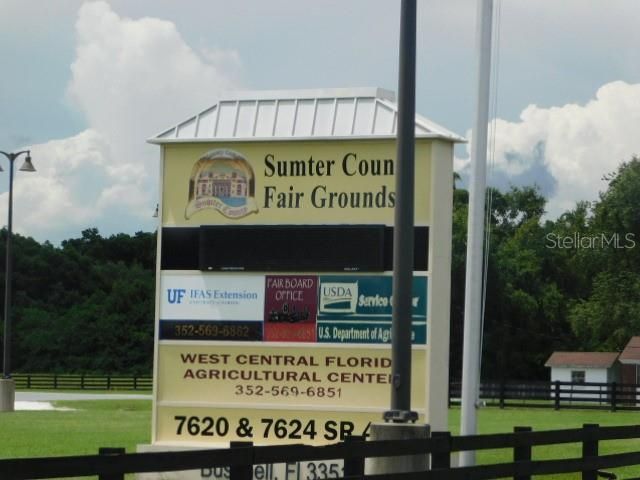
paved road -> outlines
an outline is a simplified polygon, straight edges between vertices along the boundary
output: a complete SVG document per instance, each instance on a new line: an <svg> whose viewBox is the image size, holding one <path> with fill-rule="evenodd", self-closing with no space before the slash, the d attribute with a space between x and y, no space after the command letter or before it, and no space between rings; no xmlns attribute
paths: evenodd
<svg viewBox="0 0 640 480"><path fill-rule="evenodd" d="M29 392L22 391L20 392L16 392L16 401L39 401L78 400L126 400L130 399L151 400L153 395L149 394L122 394L100 393L80 393L58 392Z"/></svg>

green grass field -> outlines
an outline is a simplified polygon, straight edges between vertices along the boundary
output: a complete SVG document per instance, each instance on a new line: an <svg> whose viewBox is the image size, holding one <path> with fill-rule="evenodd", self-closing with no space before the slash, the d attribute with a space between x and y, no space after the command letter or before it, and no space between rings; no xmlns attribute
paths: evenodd
<svg viewBox="0 0 640 480"><path fill-rule="evenodd" d="M594 423L603 426L615 426L640 424L640 412L613 412L602 410L556 410L544 408L506 408L502 410L492 407L478 410L478 429L480 434L512 432L515 426L525 426L532 427L534 431L579 428L588 423ZM534 447L533 452L533 460L559 459L566 458L581 457L581 444L562 444L557 445ZM599 448L600 454L607 454L640 451L640 439L601 442ZM478 453L478 463L488 464L495 463L512 461L512 450L487 450ZM450 409L449 424L450 430L455 436L459 431L459 408ZM629 468L610 470L623 478L640 477L640 467L627 467ZM579 474L570 475L539 477L547 479L577 479L581 478Z"/></svg>
<svg viewBox="0 0 640 480"><path fill-rule="evenodd" d="M146 400L102 400L98 401L65 401L55 402L55 406L75 409L70 411L20 411L0 415L0 458L36 457L71 455L96 454L100 447L124 447L129 452L135 452L137 444L150 443L151 402ZM514 426L529 426L536 430L545 430L581 427L584 423L596 423L603 426L640 424L640 413L597 411L510 408L502 410L495 408L484 408L479 411L479 433L511 432ZM580 456L581 447L577 444L534 448L534 459L568 458ZM630 451L640 451L640 440L603 442L600 448L601 453L618 453ZM478 463L493 463L510 461L512 452L507 449L479 452ZM455 436L459 430L459 408L451 408L449 421L450 429ZM616 471L621 479L640 475L640 468L635 467ZM578 474L553 478L580 478Z"/></svg>
<svg viewBox="0 0 640 480"><path fill-rule="evenodd" d="M0 458L37 457L72 455L97 454L100 447L125 447L128 452L135 452L136 444L150 443L151 401L145 400L99 400L97 401L65 401L53 402L58 407L66 407L74 409L69 411L20 411L0 414Z"/></svg>

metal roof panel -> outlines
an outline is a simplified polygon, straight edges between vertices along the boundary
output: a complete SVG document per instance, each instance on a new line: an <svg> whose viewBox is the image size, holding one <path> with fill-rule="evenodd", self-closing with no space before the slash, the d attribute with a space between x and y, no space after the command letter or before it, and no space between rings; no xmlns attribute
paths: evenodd
<svg viewBox="0 0 640 480"><path fill-rule="evenodd" d="M225 140L271 140L319 138L384 138L396 136L397 123L397 106L394 93L380 88L355 88L351 89L335 89L229 92L211 107L150 139L149 142L158 144L187 141ZM421 116L416 114L416 136L441 139L456 143L465 142L464 138Z"/></svg>

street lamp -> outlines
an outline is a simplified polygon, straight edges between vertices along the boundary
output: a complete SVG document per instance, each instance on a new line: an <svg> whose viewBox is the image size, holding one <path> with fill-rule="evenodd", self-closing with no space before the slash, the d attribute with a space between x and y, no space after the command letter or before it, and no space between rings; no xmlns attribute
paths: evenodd
<svg viewBox="0 0 640 480"><path fill-rule="evenodd" d="M15 402L15 384L11 378L10 358L11 348L11 297L12 275L12 255L11 248L12 236L13 190L14 162L17 158L26 153L25 161L19 170L34 173L35 169L31 161L30 151L26 150L15 153L9 153L0 151L9 161L9 190L6 253L5 294L4 316L3 369L2 379L0 381L0 411L13 411ZM1 166L0 171L4 171Z"/></svg>

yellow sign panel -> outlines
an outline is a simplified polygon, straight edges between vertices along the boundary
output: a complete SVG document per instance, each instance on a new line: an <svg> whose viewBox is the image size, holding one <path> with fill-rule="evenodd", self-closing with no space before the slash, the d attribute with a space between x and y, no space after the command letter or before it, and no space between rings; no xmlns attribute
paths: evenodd
<svg viewBox="0 0 640 480"><path fill-rule="evenodd" d="M295 411L260 408L225 408L158 406L157 429L158 440L171 442L190 443L220 443L232 441L251 441L257 444L283 444L302 443L316 445L339 442L351 435L368 435L371 423L382 422L382 412L307 410L299 409ZM419 421L424 422L424 415L420 415Z"/></svg>
<svg viewBox="0 0 640 480"><path fill-rule="evenodd" d="M325 224L348 223L392 225L395 201L396 141L375 141L290 142L250 142L222 144L178 144L165 146L163 184L163 225L182 226L209 224ZM416 144L415 222L419 225L429 225L429 194L426 186L430 184L431 158L430 142L421 141Z"/></svg>
<svg viewBox="0 0 640 480"><path fill-rule="evenodd" d="M339 441L350 435L367 435L370 423L382 421L382 413L389 409L391 393L391 347L370 332L389 333L391 288L382 288L390 282L358 275L324 278L328 293L320 298L320 281L307 271L303 279L310 287L275 288L274 278L285 283L302 275L265 276L264 286L254 302L244 301L250 277L229 276L242 284L236 285L201 272L164 272L158 306L153 443L222 443L241 440L262 444L302 443L320 445ZM393 225L396 200L396 144L394 139L316 141L181 143L163 145L162 196L162 227L196 227L204 225ZM425 422L429 369L427 364L430 348L426 343L426 281L416 296L424 309L413 332L418 336L412 352L411 406ZM431 226L432 142L426 138L416 142L414 223L418 226ZM238 326L260 333L252 342L218 338L218 330ZM175 333L190 333L190 328L208 338L175 339ZM240 288L243 302L226 293ZM313 298L303 305L297 296ZM348 332L349 338L339 337L340 332ZM349 295L341 291L353 286ZM201 274L203 281L190 278ZM291 294L278 299L277 294Z"/></svg>
<svg viewBox="0 0 640 480"><path fill-rule="evenodd" d="M263 344L253 344L249 346L219 344L215 346L160 344L158 354L158 402L185 402L206 401L211 403L247 406L259 404L277 406L281 408L318 407L329 408L357 406L366 409L385 409L389 404L391 385L391 352L389 347L377 348L352 346L348 348L299 346L274 346ZM418 387L412 390L412 405L418 409L425 408L425 391L420 387L426 380L426 348L412 350L412 384Z"/></svg>

